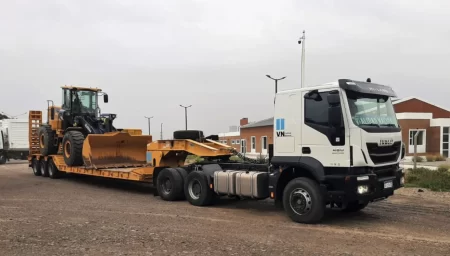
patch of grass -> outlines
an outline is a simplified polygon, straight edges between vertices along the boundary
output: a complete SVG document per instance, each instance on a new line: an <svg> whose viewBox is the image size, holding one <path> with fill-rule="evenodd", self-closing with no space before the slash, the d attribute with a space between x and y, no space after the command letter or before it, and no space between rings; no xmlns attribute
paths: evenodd
<svg viewBox="0 0 450 256"><path fill-rule="evenodd" d="M444 172L449 172L450 168L450 165L448 164L443 164L439 166L437 170L438 172L442 172L446 173Z"/></svg>
<svg viewBox="0 0 450 256"><path fill-rule="evenodd" d="M413 157L412 161L414 161L415 158L416 162L423 162L424 159L420 156L415 156L417 157Z"/></svg>
<svg viewBox="0 0 450 256"><path fill-rule="evenodd" d="M432 162L436 161L436 156L434 155L427 155L426 158L427 162Z"/></svg>
<svg viewBox="0 0 450 256"><path fill-rule="evenodd" d="M197 162L201 162L205 160L204 159L198 156L194 155L189 155L187 156L185 161L189 163Z"/></svg>
<svg viewBox="0 0 450 256"><path fill-rule="evenodd" d="M447 159L442 155L436 155L435 157L435 161L444 161Z"/></svg>
<svg viewBox="0 0 450 256"><path fill-rule="evenodd" d="M407 175L406 173L405 182L408 187L418 187L425 188L429 189L433 191L450 191L450 172L444 167L439 171L435 171L425 168L418 168L414 170L409 169Z"/></svg>

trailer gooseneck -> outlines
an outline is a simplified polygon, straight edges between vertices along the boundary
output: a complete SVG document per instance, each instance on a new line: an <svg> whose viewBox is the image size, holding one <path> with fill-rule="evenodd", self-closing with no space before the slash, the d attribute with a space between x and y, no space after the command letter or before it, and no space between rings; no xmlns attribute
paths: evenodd
<svg viewBox="0 0 450 256"><path fill-rule="evenodd" d="M269 164L252 161L236 162L230 160L230 156L239 154L231 147L218 142L217 136L204 137L202 131L176 131L173 140L152 141L151 136L143 136L140 131L116 129L94 134L72 125L67 131L54 131L53 138L64 137L66 133L75 130L80 132L77 151L65 146L62 139L54 147L59 149L51 154L45 154L45 143L40 143L39 130L42 125L41 111L30 111L30 123L35 124L30 131L30 149L29 164L35 174L55 178L61 173L72 173L138 181L152 183L156 188L156 195L167 201L187 199L192 205L199 206L211 205L222 196L229 196L259 200L270 198L283 207L293 221L303 223L315 223L321 220L327 206L338 207L346 211L357 211L363 209L368 203L392 196L395 190L403 186L403 170L398 166L405 153L401 137L401 132L390 100L395 94L390 87L367 82L342 79L334 83L277 93L275 101L274 134L274 144L269 147ZM184 165L187 155L196 155L205 158L203 162ZM85 120L96 120L94 115Z"/></svg>

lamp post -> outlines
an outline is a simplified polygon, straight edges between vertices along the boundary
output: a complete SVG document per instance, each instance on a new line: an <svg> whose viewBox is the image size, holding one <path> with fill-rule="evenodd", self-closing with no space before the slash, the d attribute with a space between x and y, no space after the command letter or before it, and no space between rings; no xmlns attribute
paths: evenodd
<svg viewBox="0 0 450 256"><path fill-rule="evenodd" d="M148 118L148 132L150 136L151 134L151 124L150 119L154 117L153 116L149 117L144 116L147 120Z"/></svg>
<svg viewBox="0 0 450 256"><path fill-rule="evenodd" d="M180 105L181 108L182 106L185 110L185 130L187 130L187 109L193 105L186 106Z"/></svg>
<svg viewBox="0 0 450 256"><path fill-rule="evenodd" d="M162 126L163 128L163 123L161 123L161 128L160 135L160 139L163 140L163 130Z"/></svg>
<svg viewBox="0 0 450 256"><path fill-rule="evenodd" d="M269 75L266 75L267 77L275 81L275 95L277 92L277 82L280 80L282 80L286 78L286 77L279 78L277 79L273 78Z"/></svg>
<svg viewBox="0 0 450 256"><path fill-rule="evenodd" d="M305 30L303 30L303 34L301 38L298 40L298 44L302 44L302 48L301 65L301 88L305 87L304 86L305 76L305 38L306 40L305 34Z"/></svg>

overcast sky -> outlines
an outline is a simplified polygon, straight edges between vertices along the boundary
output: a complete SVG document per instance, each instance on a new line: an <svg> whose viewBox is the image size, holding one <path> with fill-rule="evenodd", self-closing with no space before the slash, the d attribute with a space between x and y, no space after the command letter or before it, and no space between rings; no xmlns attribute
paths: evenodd
<svg viewBox="0 0 450 256"><path fill-rule="evenodd" d="M56 1L44 0L14 1L0 0L0 111L15 115L34 109L45 110L47 99L52 99L59 105L61 101L61 85L70 85L100 87L109 94L109 104L101 104L102 112L118 113L116 127L141 128L147 133L147 121L143 115L152 116L152 134L159 138L160 123L163 123L165 137L170 136L173 130L184 129L184 110L178 104L193 105L188 111L188 129L203 129L206 135L227 131L229 126L238 124L240 117L248 117L251 122L273 116L274 83L264 75L269 74L274 77L288 76L279 85L279 90L300 88L301 47L297 42L302 30L306 29L306 85L314 85L346 78L364 80L369 77L375 82L391 85L401 97L418 96L450 109L449 63L450 51L450 0L420 1L416 0L338 1L298 1L234 0L220 1L90 0Z"/></svg>

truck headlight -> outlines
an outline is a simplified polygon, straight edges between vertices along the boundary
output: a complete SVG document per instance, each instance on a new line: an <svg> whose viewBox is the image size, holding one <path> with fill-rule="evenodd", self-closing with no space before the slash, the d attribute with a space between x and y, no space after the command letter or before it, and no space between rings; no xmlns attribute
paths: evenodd
<svg viewBox="0 0 450 256"><path fill-rule="evenodd" d="M357 187L358 194L365 194L369 192L369 188L368 185L361 185Z"/></svg>

